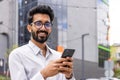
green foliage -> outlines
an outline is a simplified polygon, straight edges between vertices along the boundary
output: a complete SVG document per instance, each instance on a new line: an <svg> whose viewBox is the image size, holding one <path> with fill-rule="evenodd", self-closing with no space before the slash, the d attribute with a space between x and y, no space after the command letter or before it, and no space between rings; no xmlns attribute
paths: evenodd
<svg viewBox="0 0 120 80"><path fill-rule="evenodd" d="M114 77L115 77L119 79L120 79L120 67L119 69L115 69L114 72Z"/></svg>
<svg viewBox="0 0 120 80"><path fill-rule="evenodd" d="M5 54L5 56L7 60L6 65L7 69L7 73L9 73L8 65L8 58L12 50L18 47L18 45L14 45L10 48L9 48ZM8 75L6 74L3 76L0 75L0 80L10 80L10 78L8 76L9 74Z"/></svg>
<svg viewBox="0 0 120 80"><path fill-rule="evenodd" d="M115 66L114 67L114 77L118 78L119 80L120 78L120 60L116 60L118 61L114 61Z"/></svg>
<svg viewBox="0 0 120 80"><path fill-rule="evenodd" d="M6 58L8 58L11 51L14 49L18 47L18 45L13 45L12 47L8 49L5 55Z"/></svg>
<svg viewBox="0 0 120 80"><path fill-rule="evenodd" d="M0 80L9 80L11 79L5 76L0 75Z"/></svg>

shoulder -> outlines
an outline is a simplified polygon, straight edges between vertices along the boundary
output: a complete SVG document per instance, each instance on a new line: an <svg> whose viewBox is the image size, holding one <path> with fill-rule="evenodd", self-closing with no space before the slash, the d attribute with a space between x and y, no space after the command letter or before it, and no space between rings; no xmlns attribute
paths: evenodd
<svg viewBox="0 0 120 80"><path fill-rule="evenodd" d="M29 50L29 47L28 49L27 45L27 44L20 47L16 48L10 52L9 58L10 57L18 57L19 56L27 50Z"/></svg>

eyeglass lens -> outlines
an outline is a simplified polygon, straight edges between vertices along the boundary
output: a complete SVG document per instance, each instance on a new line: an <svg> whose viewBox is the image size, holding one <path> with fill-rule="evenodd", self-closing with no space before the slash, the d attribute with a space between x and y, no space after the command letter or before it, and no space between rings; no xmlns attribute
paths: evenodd
<svg viewBox="0 0 120 80"><path fill-rule="evenodd" d="M46 28L50 28L51 26L51 22L47 22L43 24L41 21L37 21L33 23L35 24L35 26L39 28L40 28L44 25Z"/></svg>

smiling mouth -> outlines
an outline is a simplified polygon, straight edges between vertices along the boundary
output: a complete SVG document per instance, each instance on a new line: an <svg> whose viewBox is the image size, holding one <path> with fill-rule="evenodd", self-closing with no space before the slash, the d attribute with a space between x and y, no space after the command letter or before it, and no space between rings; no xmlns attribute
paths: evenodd
<svg viewBox="0 0 120 80"><path fill-rule="evenodd" d="M45 33L40 33L42 32L38 33L38 36L42 37L46 37L48 35Z"/></svg>
<svg viewBox="0 0 120 80"><path fill-rule="evenodd" d="M42 33L46 34L47 36L48 34L48 32L44 31L37 31L37 34Z"/></svg>
<svg viewBox="0 0 120 80"><path fill-rule="evenodd" d="M44 31L40 30L42 31L37 31L37 35L39 39L40 37L42 39L47 37L48 36L48 32L46 31Z"/></svg>

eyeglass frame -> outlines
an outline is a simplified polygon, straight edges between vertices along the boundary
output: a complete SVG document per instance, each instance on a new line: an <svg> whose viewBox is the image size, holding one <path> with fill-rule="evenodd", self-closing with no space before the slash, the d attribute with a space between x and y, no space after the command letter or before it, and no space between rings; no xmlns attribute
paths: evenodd
<svg viewBox="0 0 120 80"><path fill-rule="evenodd" d="M46 29L50 29L52 26L53 25L52 22L46 22L43 24L42 21L38 20L39 21L35 21L30 24L31 26L34 25L35 25L35 27L39 29L43 27L44 24L44 26ZM38 26L37 27L36 22L40 22L41 24L40 25L42 26ZM45 24L49 23L50 26L48 26Z"/></svg>

